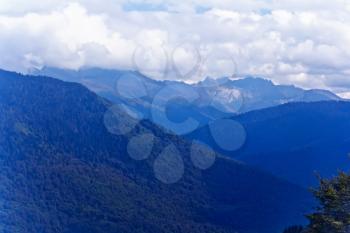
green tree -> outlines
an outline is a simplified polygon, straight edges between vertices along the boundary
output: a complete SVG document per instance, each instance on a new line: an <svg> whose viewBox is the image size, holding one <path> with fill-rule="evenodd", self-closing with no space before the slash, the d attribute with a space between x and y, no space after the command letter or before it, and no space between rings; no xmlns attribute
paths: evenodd
<svg viewBox="0 0 350 233"><path fill-rule="evenodd" d="M320 185L318 189L313 191L315 196L319 201L320 205L316 210L316 212L308 216L310 223L305 230L305 233L350 233L350 176L343 172L340 172L338 176L334 178L329 180L325 179L320 179Z"/></svg>

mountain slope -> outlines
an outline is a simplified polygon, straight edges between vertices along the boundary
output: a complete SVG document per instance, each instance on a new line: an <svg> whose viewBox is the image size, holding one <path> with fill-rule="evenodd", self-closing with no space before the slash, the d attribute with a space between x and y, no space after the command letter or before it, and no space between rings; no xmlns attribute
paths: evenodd
<svg viewBox="0 0 350 233"><path fill-rule="evenodd" d="M251 165L272 173L277 176L282 177L294 183L307 187L316 184L316 173L328 177L336 174L338 169L344 170L348 170L350 146L350 102L329 102L305 103L293 103L271 108L255 111L231 118L231 120L241 123L246 130L247 138L245 145L239 151L225 151L220 149L216 144L211 135L209 127L202 128L197 131L192 133L189 137L204 141L212 146L222 153Z"/></svg>
<svg viewBox="0 0 350 233"><path fill-rule="evenodd" d="M175 123L182 122L189 118L194 119L199 126L203 126L211 121L236 114L269 107L291 102L310 102L330 100L340 100L340 98L331 92L322 90L305 90L293 86L275 85L270 81L260 78L247 77L243 79L234 80L227 78L223 78L215 80L208 78L201 82L192 85L181 82L171 81L156 81L144 76L137 72L114 70L107 70L95 68L88 68L75 71L46 67L41 70L37 70L32 73L36 75L44 75L67 81L77 82L83 84L91 90L108 99L116 103L121 103L131 108L142 115L144 119L148 119L178 134L184 134L192 131L194 127L189 127L185 130ZM167 120L156 116L160 114L165 114L169 119Z"/></svg>
<svg viewBox="0 0 350 233"><path fill-rule="evenodd" d="M276 233L288 225L303 222L302 214L306 213L311 205L308 192L294 185L231 160L218 158L213 167L206 171L197 170L190 161L190 144L180 138L165 133L149 122L144 121L127 134L118 136L109 133L104 124L105 113L111 104L77 84L67 83L49 78L24 76L0 70L0 228L2 232L36 233L40 232L89 233L139 232L144 233L181 232L211 232ZM185 168L182 180L172 185L166 185L155 178L153 162L169 144L173 144L182 156ZM155 144L148 159L144 161L136 161L127 156L127 145L132 137L143 132L152 133L155 137ZM122 121L133 121L120 111L115 113Z"/></svg>

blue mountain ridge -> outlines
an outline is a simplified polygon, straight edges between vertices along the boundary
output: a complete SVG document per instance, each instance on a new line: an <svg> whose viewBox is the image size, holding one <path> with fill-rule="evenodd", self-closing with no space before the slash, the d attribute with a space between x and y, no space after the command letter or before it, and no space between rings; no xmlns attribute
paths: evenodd
<svg viewBox="0 0 350 233"><path fill-rule="evenodd" d="M216 163L209 170L201 171L193 166L190 156L191 144L182 138L165 132L149 121L141 121L131 132L121 135L110 134L104 123L105 114L112 104L79 84L65 82L46 77L25 76L12 72L0 71L0 229L4 232L33 233L43 232L48 233L113 233L117 232L134 233L192 232L225 233L232 232L253 233L278 233L287 226L304 223L304 214L310 212L313 202L308 191L281 179L233 160L217 155ZM163 149L172 143L181 155L185 169L184 175L178 183L167 186L154 177L154 163ZM132 138L143 133L152 133L155 138L153 148L149 157L143 161L135 161L128 156L127 146ZM132 123L133 119L122 111L113 112L115 119L126 124Z"/></svg>
<svg viewBox="0 0 350 233"><path fill-rule="evenodd" d="M169 130L175 133L180 134L189 133L181 127L174 126L173 122L178 123L190 118L194 119L199 126L203 126L214 120L238 114L291 102L310 102L334 100L341 100L341 98L331 92L323 90L304 90L295 86L277 85L266 79L253 77L247 77L243 79L234 79L224 78L213 80L215 79L208 78L201 82L193 84L187 84L183 82L171 81L159 81L153 80L137 72L133 71L110 70L97 68L85 68L75 71L49 67L45 67L40 70L34 70L31 74L38 75L44 75L67 81L81 83L91 90L115 103L123 104L140 114L143 119L148 119ZM169 120L154 117L154 113L156 115L165 114ZM165 104L164 103L169 96L175 97ZM162 98L164 101L154 101Z"/></svg>

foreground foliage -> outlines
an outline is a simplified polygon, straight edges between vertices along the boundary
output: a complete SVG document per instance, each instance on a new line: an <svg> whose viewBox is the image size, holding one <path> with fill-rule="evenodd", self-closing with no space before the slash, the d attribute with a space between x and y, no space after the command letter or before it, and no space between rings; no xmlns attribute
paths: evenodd
<svg viewBox="0 0 350 233"><path fill-rule="evenodd" d="M315 213L308 216L310 224L306 230L307 233L346 233L350 232L350 176L342 171L338 176L334 178L329 180L323 179L320 180L320 185L319 189L314 191L314 194L320 202L320 206Z"/></svg>
<svg viewBox="0 0 350 233"><path fill-rule="evenodd" d="M342 171L338 176L332 179L320 179L320 183L319 188L313 191L314 195L319 201L319 207L317 208L315 213L309 215L308 218L310 222L308 226L304 229L299 226L294 226L286 229L284 233L350 233L350 176Z"/></svg>

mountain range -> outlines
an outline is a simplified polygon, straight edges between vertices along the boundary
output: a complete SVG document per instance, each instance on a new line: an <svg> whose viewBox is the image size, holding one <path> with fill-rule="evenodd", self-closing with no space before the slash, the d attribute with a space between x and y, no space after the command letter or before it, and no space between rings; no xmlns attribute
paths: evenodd
<svg viewBox="0 0 350 233"><path fill-rule="evenodd" d="M342 100L341 98L329 91L323 90L304 90L295 86L281 85L276 85L271 81L261 78L248 76L241 79L236 79L224 78L214 79L208 78L198 83L192 84L175 81L157 81L149 78L137 72L129 71L98 69L100 68L87 68L79 70L69 70L45 67L43 69L31 71L33 75L40 75L52 77L66 81L75 82L82 84L99 95L104 97L115 103L122 104L131 111L142 119L148 119L165 128L177 134L186 134L215 120L251 111L293 102L309 102ZM192 119L192 124L179 124L187 119Z"/></svg>
<svg viewBox="0 0 350 233"><path fill-rule="evenodd" d="M45 68L33 73L46 74L61 79L81 83L90 89L116 103L121 103L131 109L141 113L144 119L148 119L170 131L180 134L185 134L188 139L200 141L225 155L253 166L306 188L317 184L316 174L328 177L334 175L338 169L347 170L349 148L348 141L350 137L348 121L350 107L348 101L328 91L322 90L304 90L295 86L277 85L268 80L254 77L248 77L241 79L232 79L226 78L214 79L208 78L198 83L193 84L171 81L156 81L148 78L136 72L98 69L94 68L75 71L52 68ZM244 128L244 144L236 150L226 150L220 147L213 136L210 125L222 124L220 119L227 119L238 123ZM226 132L220 135L220 141L225 144L233 146L241 138L233 133ZM229 125L224 125L220 129L224 132L230 129ZM163 113L167 118L157 117ZM192 123L186 122L190 118Z"/></svg>
<svg viewBox="0 0 350 233"><path fill-rule="evenodd" d="M183 138L165 131L146 119L135 124L134 119L107 100L95 94L80 84L66 82L46 77L27 76L0 70L0 232L37 233L121 233L206 232L278 233L286 226L305 223L304 215L310 211L314 203L307 190L284 180L237 161L224 157L217 153L215 163L207 170L198 169L194 164L191 151L194 145ZM142 141L137 138L144 135L153 135L152 146L147 157L143 158L130 156L130 143L136 141L138 146L142 146ZM126 126L134 125L129 132L117 135L114 127L107 127L119 122ZM175 176L179 176L177 182L170 184ZM203 148L201 154L207 153L210 148Z"/></svg>

